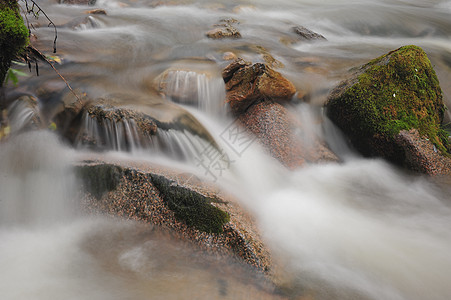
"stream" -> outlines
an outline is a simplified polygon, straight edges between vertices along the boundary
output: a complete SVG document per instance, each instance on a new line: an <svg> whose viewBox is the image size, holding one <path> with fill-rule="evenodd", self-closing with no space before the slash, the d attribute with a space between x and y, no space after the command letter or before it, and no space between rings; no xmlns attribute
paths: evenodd
<svg viewBox="0 0 451 300"><path fill-rule="evenodd" d="M114 105L158 114L162 119L173 119L179 115L190 115L190 128L170 128L147 142L137 141L133 123L127 123L120 128L114 122L98 129L84 116L83 135L98 140L102 129L108 138L102 147L102 155L155 163L192 172L205 180L214 182L234 195L255 217L265 240L280 268L280 277L287 289L275 288L264 278L232 260L219 261L143 224L104 216L86 215L79 206L79 183L72 171L73 164L92 150L79 136L73 147L51 130L20 131L36 112L17 104L11 113L11 136L0 143L0 294L2 299L90 299L337 299L436 300L451 299L451 180L441 181L403 171L382 160L362 158L347 146L340 134L322 114L322 107L330 90L341 81L347 70L404 45L414 44L423 48L430 58L441 84L445 104L451 108L451 0L410 1L398 0L281 0L276 2L267 0L179 0L169 1L123 0L98 0L94 7L56 4L54 0L43 0L38 3L58 28L57 52L52 55L54 31L43 16L28 19L34 25L35 47L52 57L56 66L77 93L95 98L114 99ZM307 148L312 138L324 140L344 162L338 163L309 164L294 171L287 170L252 140L245 146L230 143L229 131L234 122L224 105L225 91L220 71L231 62L224 59L226 51L253 62L265 62L265 54L272 56L280 72L306 95L297 97L290 108L303 123L302 139ZM50 119L62 98L72 97L65 84L49 66L41 63L36 77L34 65L28 77L21 77L17 87L9 86L5 95L28 94L38 99L39 114L44 121ZM231 159L227 168L215 173L196 164L196 157L210 142L205 131ZM208 39L204 34L227 18L234 18L242 39ZM324 36L327 40L302 41L292 31L293 26L303 26ZM103 8L107 14L85 14L92 8Z"/></svg>

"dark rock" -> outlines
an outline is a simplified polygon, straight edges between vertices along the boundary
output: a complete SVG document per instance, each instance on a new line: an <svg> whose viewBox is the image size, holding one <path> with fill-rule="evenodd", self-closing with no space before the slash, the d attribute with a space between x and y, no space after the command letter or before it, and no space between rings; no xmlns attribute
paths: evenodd
<svg viewBox="0 0 451 300"><path fill-rule="evenodd" d="M326 38L320 34L314 32L302 26L297 26L292 28L293 31L304 40L326 40Z"/></svg>
<svg viewBox="0 0 451 300"><path fill-rule="evenodd" d="M327 115L344 133L355 148L366 156L377 156L385 158L397 164L411 167L415 165L405 156L412 151L406 149L406 134L397 135L404 130L417 129L421 137L427 137L443 156L448 156L449 147L448 136L441 126L445 109L442 98L442 94L436 74L426 54L421 48L414 46L405 46L380 57L361 67L354 70L349 79L343 82L332 91L326 104ZM415 169L428 170L424 168L412 167Z"/></svg>

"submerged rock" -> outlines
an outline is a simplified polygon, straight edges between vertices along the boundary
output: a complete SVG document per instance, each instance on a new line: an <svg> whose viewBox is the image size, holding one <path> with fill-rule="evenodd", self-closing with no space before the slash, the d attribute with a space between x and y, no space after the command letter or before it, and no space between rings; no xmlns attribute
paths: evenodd
<svg viewBox="0 0 451 300"><path fill-rule="evenodd" d="M345 134L356 149L366 156L377 156L385 158L397 164L406 166L412 169L428 173L430 168L419 167L426 162L414 162L407 141L412 129L418 130L420 137L429 139L443 157L448 156L449 147L448 136L441 126L445 110L442 98L442 93L437 76L425 52L417 46L405 46L380 57L356 69L349 79L343 82L332 91L326 104L327 115ZM432 160L426 163L435 164Z"/></svg>
<svg viewBox="0 0 451 300"><path fill-rule="evenodd" d="M99 19L91 15L84 17L78 17L63 25L61 26L63 27L70 28L74 30L79 30L94 29L102 27L102 23L99 20Z"/></svg>
<svg viewBox="0 0 451 300"><path fill-rule="evenodd" d="M305 27L301 26L297 26L292 28L293 32L297 34L303 40L326 40L326 39L323 35L316 33Z"/></svg>

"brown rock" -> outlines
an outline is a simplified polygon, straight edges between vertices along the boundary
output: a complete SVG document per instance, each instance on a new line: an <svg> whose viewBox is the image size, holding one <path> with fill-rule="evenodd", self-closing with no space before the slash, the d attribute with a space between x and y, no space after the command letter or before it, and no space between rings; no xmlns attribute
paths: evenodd
<svg viewBox="0 0 451 300"><path fill-rule="evenodd" d="M103 9L95 9L91 10L85 11L85 14L92 14L107 15L106 11Z"/></svg>
<svg viewBox="0 0 451 300"><path fill-rule="evenodd" d="M222 27L215 28L207 32L206 35L209 38L214 39L233 38L241 38L241 35L239 31L234 27L229 25L224 25L226 26Z"/></svg>
<svg viewBox="0 0 451 300"><path fill-rule="evenodd" d="M226 84L227 100L233 112L238 115L246 110L252 105L258 101L266 99L270 99L279 101L284 100L289 100L296 93L296 89L293 84L279 73L275 71L266 65L261 63L257 63L253 65L243 60L236 60L224 69L222 74Z"/></svg>
<svg viewBox="0 0 451 300"><path fill-rule="evenodd" d="M301 166L305 163L302 153L300 144L294 135L294 124L295 120L289 112L280 104L269 101L265 101L254 105L247 111L239 116L239 120L252 134L256 136L259 142L269 153L273 157L279 160L282 164L291 169Z"/></svg>
<svg viewBox="0 0 451 300"><path fill-rule="evenodd" d="M231 63L223 70L222 75L223 78L226 84L228 83L228 82L233 76L236 71L244 67L251 65L251 63L247 62L242 59L237 59Z"/></svg>
<svg viewBox="0 0 451 300"><path fill-rule="evenodd" d="M226 84L227 100L233 112L238 115L246 110L257 101L263 99L263 95L258 90L258 77L263 74L265 66L262 64L255 64L252 66L248 66L239 69L235 72L230 80Z"/></svg>
<svg viewBox="0 0 451 300"><path fill-rule="evenodd" d="M296 89L294 85L290 81L285 78L279 73L271 69L267 68L265 73L260 77L258 84L258 88L260 92L264 97L274 99L280 99L284 100L289 99L296 93Z"/></svg>

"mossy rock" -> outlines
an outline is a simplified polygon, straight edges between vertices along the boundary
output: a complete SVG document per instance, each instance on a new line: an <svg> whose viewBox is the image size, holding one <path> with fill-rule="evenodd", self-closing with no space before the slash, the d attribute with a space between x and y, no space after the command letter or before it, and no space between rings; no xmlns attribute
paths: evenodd
<svg viewBox="0 0 451 300"><path fill-rule="evenodd" d="M151 175L153 185L158 189L163 199L174 213L177 220L184 222L188 225L207 233L223 233L223 225L230 221L230 216L225 212L210 203L216 200L204 196L199 193L185 187L179 186L173 181L158 175Z"/></svg>
<svg viewBox="0 0 451 300"><path fill-rule="evenodd" d="M401 130L419 129L420 135L429 139L443 155L449 156L449 144L446 133L441 126L446 108L443 102L442 93L437 76L425 52L419 47L410 45L402 47L387 54L375 59L355 70L350 79L343 82L332 91L326 103L327 116L342 130L356 149L366 156L379 156L399 164L404 164L405 155L401 146L396 143L395 138Z"/></svg>
<svg viewBox="0 0 451 300"><path fill-rule="evenodd" d="M3 0L0 4L0 86L2 86L6 76L6 74L10 66L11 61L22 52L29 41L29 32L23 21L22 17L20 16L17 1Z"/></svg>

